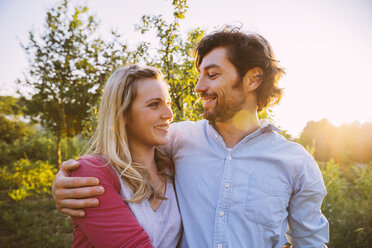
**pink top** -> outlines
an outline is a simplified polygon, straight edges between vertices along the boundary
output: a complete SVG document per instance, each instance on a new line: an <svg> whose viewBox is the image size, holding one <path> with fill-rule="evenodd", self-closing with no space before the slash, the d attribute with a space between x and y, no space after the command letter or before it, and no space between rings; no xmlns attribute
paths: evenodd
<svg viewBox="0 0 372 248"><path fill-rule="evenodd" d="M121 185L117 176L113 169L98 155L90 155L79 158L80 166L76 171L72 172L72 177L96 177L100 180L100 185L105 188L105 192L102 196L95 197L99 200L100 204L97 208L88 208L84 209L86 214L85 218L73 218L74 228L74 238L72 247L127 247L148 248L153 247L148 235L132 213L130 209L120 196Z"/></svg>

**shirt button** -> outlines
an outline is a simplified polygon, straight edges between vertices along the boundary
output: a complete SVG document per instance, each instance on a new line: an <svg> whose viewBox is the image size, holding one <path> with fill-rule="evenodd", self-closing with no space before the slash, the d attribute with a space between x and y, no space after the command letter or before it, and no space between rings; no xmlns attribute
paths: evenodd
<svg viewBox="0 0 372 248"><path fill-rule="evenodd" d="M220 211L219 214L221 217L224 216L224 212L222 211Z"/></svg>
<svg viewBox="0 0 372 248"><path fill-rule="evenodd" d="M230 186L230 184L228 183L223 184L225 185L225 188L229 188Z"/></svg>
<svg viewBox="0 0 372 248"><path fill-rule="evenodd" d="M232 160L232 158L229 154L228 159L228 160Z"/></svg>
<svg viewBox="0 0 372 248"><path fill-rule="evenodd" d="M216 139L218 139L218 135L216 134L214 135Z"/></svg>
<svg viewBox="0 0 372 248"><path fill-rule="evenodd" d="M217 247L218 248L222 248L223 247L222 244L218 244Z"/></svg>

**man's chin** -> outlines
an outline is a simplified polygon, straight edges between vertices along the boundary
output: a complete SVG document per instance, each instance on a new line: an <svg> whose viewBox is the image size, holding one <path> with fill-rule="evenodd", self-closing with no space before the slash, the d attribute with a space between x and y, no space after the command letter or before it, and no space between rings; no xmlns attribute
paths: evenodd
<svg viewBox="0 0 372 248"><path fill-rule="evenodd" d="M208 111L205 110L203 113L203 118L207 120L208 120L209 124L212 124L210 125L214 126L216 121L216 116L214 112Z"/></svg>

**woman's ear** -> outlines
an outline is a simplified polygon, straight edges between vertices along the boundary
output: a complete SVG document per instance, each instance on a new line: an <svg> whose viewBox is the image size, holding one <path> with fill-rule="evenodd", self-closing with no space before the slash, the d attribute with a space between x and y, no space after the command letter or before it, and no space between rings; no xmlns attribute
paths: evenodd
<svg viewBox="0 0 372 248"><path fill-rule="evenodd" d="M259 67L254 67L256 68L253 68L246 73L243 79L243 81L244 89L246 93L250 93L254 91L258 88L262 81L263 70Z"/></svg>
<svg viewBox="0 0 372 248"><path fill-rule="evenodd" d="M128 116L128 112L127 112L123 114L123 122L126 127L126 125L129 117Z"/></svg>

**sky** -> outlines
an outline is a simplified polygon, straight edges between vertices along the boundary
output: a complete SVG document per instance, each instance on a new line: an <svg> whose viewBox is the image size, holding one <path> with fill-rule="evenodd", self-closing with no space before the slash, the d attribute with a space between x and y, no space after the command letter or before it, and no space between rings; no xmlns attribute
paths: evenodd
<svg viewBox="0 0 372 248"><path fill-rule="evenodd" d="M269 40L280 63L286 70L286 75L280 82L280 86L284 88L284 94L281 103L273 108L274 123L294 136L298 136L308 121L326 118L336 125L357 121L361 123L372 120L372 4L372 0L250 0L188 0L189 8L185 18L181 23L181 31L186 32L199 27L209 32L219 29L225 24L242 26L243 30L260 33ZM23 79L23 73L27 70L28 60L19 42L27 43L27 33L31 30L42 33L46 10L59 1L53 0L0 0L0 95L16 95L17 86L15 82L17 78ZM139 23L141 16L145 14L162 14L165 18L170 20L172 13L171 0L140 0L136 1L122 0L92 0L88 1L72 0L73 3L85 3L101 21L99 31L104 37L112 28L123 34L128 44L133 46L143 39L147 39L134 30L134 25Z"/></svg>

